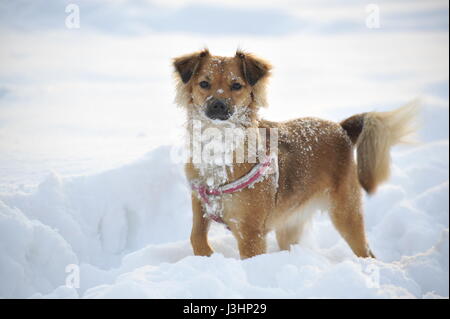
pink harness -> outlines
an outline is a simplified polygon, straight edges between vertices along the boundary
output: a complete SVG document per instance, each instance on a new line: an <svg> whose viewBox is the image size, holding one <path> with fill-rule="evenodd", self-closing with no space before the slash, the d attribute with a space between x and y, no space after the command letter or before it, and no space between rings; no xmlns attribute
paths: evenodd
<svg viewBox="0 0 450 319"><path fill-rule="evenodd" d="M192 189L197 191L203 203L207 204L211 203L210 202L209 196L220 196L224 194L231 194L246 188L252 185L257 182L263 177L265 176L271 165L273 157L268 155L263 162L256 165L247 174L233 182L221 186L217 188L209 188L205 185L198 185L198 183L192 183L191 185ZM211 219L219 223L226 224L221 217L215 214L208 214L207 216Z"/></svg>

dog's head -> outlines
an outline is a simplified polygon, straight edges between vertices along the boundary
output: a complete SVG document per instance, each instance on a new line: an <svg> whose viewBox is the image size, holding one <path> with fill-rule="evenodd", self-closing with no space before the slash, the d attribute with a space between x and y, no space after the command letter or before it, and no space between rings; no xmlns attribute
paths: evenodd
<svg viewBox="0 0 450 319"><path fill-rule="evenodd" d="M212 56L206 48L205 50L182 56L174 59L175 75L178 81L177 88L177 103L193 112L216 122L228 121L243 125L247 122L251 122L256 116L258 108L266 105L265 87L271 68L269 63L248 53L237 51L234 57Z"/></svg>

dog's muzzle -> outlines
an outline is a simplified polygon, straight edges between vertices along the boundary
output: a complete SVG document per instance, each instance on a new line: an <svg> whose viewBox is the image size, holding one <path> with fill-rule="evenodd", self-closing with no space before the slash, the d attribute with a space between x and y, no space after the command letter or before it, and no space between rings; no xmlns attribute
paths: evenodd
<svg viewBox="0 0 450 319"><path fill-rule="evenodd" d="M206 116L214 120L218 119L221 120L225 120L229 119L233 112L232 111L228 104L225 100L217 99L213 98L215 99L211 99L207 105L206 112Z"/></svg>

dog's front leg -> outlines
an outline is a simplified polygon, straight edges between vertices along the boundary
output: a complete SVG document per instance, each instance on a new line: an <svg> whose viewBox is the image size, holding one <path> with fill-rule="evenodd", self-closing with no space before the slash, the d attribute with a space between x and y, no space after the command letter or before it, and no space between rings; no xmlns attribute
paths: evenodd
<svg viewBox="0 0 450 319"><path fill-rule="evenodd" d="M209 220L203 217L203 212L201 203L195 195L192 195L192 202L193 222L190 240L195 255L202 256L210 256L213 252L208 242L207 236L210 222Z"/></svg>
<svg viewBox="0 0 450 319"><path fill-rule="evenodd" d="M249 258L266 252L266 235L264 231L259 227L252 225L248 223L238 223L232 227L232 231L237 241L241 259Z"/></svg>

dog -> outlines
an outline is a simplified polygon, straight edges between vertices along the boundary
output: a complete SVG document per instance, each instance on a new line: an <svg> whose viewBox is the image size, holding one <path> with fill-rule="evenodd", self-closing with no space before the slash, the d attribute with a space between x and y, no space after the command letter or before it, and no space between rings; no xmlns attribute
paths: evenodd
<svg viewBox="0 0 450 319"><path fill-rule="evenodd" d="M277 131L275 152L270 154L266 151L258 163L247 161L194 161L191 155L185 166L186 176L192 187L192 205L193 221L190 239L194 254L201 256L210 256L213 252L207 237L210 221L222 222L231 231L237 241L240 256L243 260L266 252L266 235L274 229L280 250L286 250L298 243L313 211L320 209L328 212L334 226L357 257L375 257L366 239L362 202L363 190L372 195L381 183L387 180L390 170L390 149L393 145L404 142L415 130L416 102L389 112L370 112L354 115L339 123L313 118L303 118L282 122L267 121L259 117L257 109L267 106L266 91L272 67L270 63L252 54L238 50L233 57L215 56L205 49L200 51L178 57L173 60L176 89L176 103L186 110L188 134L203 133L210 128L220 132L227 128L255 129L258 141L269 140L267 132ZM242 150L233 145L232 156ZM249 148L250 142L244 137L244 146ZM200 146L206 146L205 140L201 138ZM195 148L192 139L187 146ZM194 121L201 124L195 127Z"/></svg>

